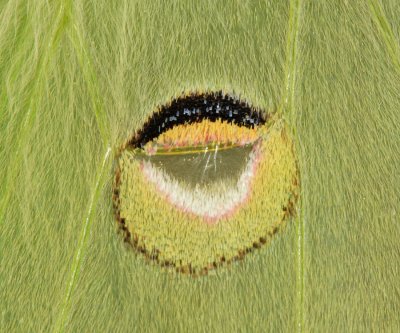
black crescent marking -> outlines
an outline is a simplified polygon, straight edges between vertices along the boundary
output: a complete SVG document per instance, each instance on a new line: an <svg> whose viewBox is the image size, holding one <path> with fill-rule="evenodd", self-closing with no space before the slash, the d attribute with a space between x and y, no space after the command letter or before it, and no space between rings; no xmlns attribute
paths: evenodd
<svg viewBox="0 0 400 333"><path fill-rule="evenodd" d="M213 92L215 93L191 94L175 99L167 106L163 106L149 118L143 126L129 142L129 145L135 148L141 148L148 142L156 138L162 133L180 124L189 124L201 121L205 119L212 121L216 121L217 119L224 120L237 125L252 128L257 125L261 125L265 124L267 120L265 115L258 109L253 108L245 102L229 95L224 94L221 92Z"/></svg>

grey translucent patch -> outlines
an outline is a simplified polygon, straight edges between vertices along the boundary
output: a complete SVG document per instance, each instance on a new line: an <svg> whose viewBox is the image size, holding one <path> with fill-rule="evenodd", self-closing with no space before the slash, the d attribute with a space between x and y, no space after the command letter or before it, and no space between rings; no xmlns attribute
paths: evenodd
<svg viewBox="0 0 400 333"><path fill-rule="evenodd" d="M189 150L174 153L160 154L149 156L138 150L134 157L140 161L147 161L151 162L152 166L161 169L165 172L172 178L178 181L194 187L199 186L203 187L218 182L222 182L227 185L238 180L240 176L243 172L249 160L249 156L253 148L253 144L248 146L232 147L227 148L215 146L213 147L206 147L199 149L194 152Z"/></svg>

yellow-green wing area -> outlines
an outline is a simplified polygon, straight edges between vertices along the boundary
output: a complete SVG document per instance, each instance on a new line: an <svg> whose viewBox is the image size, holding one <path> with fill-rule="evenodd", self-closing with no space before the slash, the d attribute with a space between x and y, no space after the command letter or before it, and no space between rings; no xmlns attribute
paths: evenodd
<svg viewBox="0 0 400 333"><path fill-rule="evenodd" d="M223 1L39 1L8 0L0 3L0 332L44 331L67 332L127 331L171 332L294 331L400 331L400 291L400 93L400 8L396 1ZM122 142L138 129L157 106L186 91L221 90L232 92L267 110L280 112L286 120L294 138L300 171L301 193L295 215L268 245L247 256L245 260L197 279L161 268L127 249L117 231L112 208L112 186L115 155Z"/></svg>
<svg viewBox="0 0 400 333"><path fill-rule="evenodd" d="M304 327L311 331L359 331L363 330L394 331L399 330L400 320L397 314L400 308L399 258L400 254L400 214L400 176L398 169L400 158L400 94L400 68L393 60L379 28L375 23L375 16L368 4L358 5L350 3L339 5L304 4L303 23L300 28L297 57L298 71L295 99L296 128L301 152L302 192L302 221L304 228Z"/></svg>

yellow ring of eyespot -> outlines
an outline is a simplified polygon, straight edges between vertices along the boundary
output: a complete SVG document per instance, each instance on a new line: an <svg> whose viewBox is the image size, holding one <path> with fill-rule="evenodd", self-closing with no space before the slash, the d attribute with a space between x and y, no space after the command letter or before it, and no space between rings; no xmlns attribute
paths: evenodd
<svg viewBox="0 0 400 333"><path fill-rule="evenodd" d="M114 203L117 211L117 218L125 234L126 241L148 257L154 259L162 265L175 267L177 271L195 274L206 274L208 270L241 258L253 249L267 243L293 212L293 208L298 196L299 177L293 143L283 120L278 118L270 124L261 126L262 139L261 150L261 160L253 177L250 198L231 216L224 218L212 225L205 223L201 217L188 215L161 198L157 189L145 179L141 171L139 162L132 159L132 152L123 149L117 161L117 172L115 188L118 193L118 201Z"/></svg>

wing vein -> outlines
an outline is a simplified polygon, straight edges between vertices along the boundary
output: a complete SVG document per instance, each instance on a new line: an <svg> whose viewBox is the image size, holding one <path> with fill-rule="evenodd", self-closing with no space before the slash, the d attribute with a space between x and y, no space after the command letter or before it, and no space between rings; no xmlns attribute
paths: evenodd
<svg viewBox="0 0 400 333"><path fill-rule="evenodd" d="M302 0L290 0L290 6L286 50L285 81L283 95L283 99L281 103L281 112L287 114L290 120L291 128L297 138L298 143L301 147L301 142L298 136L296 127L292 125L296 123L295 108L294 104L297 66L296 57L298 46L299 24L302 12ZM296 320L297 332L304 332L304 285L305 281L304 274L304 211L301 210L296 219L297 258L296 269L296 313L297 317Z"/></svg>
<svg viewBox="0 0 400 333"><path fill-rule="evenodd" d="M22 150L23 146L25 145L34 122L37 112L37 107L36 98L40 89L41 83L45 74L48 63L66 27L68 20L69 5L61 1L55 21L44 45L46 45L44 53L40 58L36 67L35 73L33 78L34 82L33 88L29 94L27 101L28 101L28 109L24 117L15 146L16 146L15 152L7 168L8 172L6 177L3 195L0 200L0 225L2 224L5 218L5 212L15 186L15 181L23 157ZM21 47L25 46L22 42Z"/></svg>
<svg viewBox="0 0 400 333"><path fill-rule="evenodd" d="M88 211L83 223L78 245L73 261L68 279L66 285L66 290L62 307L56 322L54 332L62 332L64 328L71 305L71 296L78 277L82 260L83 254L85 250L88 236L90 229L96 210L96 205L99 199L100 193L104 183L104 170L111 151L111 147L108 147L105 153L102 164L99 167L97 171L96 180L91 200L90 201Z"/></svg>
<svg viewBox="0 0 400 333"><path fill-rule="evenodd" d="M369 0L369 7L374 21L385 43L389 53L392 61L396 67L400 73L400 48L397 42L388 20L385 14L381 4L379 0Z"/></svg>

